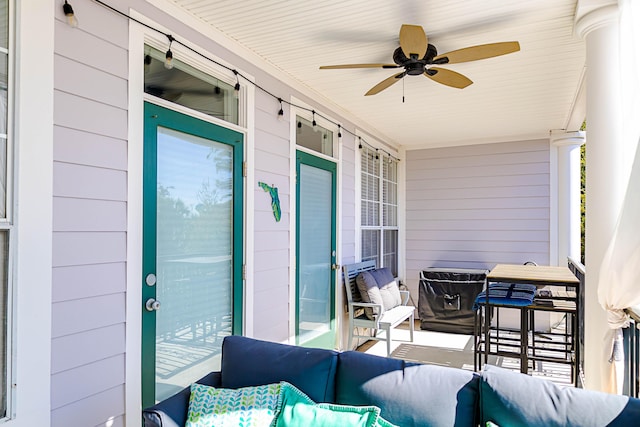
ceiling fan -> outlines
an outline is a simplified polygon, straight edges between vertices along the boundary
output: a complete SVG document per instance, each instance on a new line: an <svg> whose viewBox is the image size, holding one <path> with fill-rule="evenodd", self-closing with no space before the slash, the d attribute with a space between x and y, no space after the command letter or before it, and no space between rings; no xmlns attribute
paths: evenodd
<svg viewBox="0 0 640 427"><path fill-rule="evenodd" d="M452 64L489 58L519 51L520 47L517 41L493 43L473 46L438 55L435 46L429 43L422 26L405 24L401 26L399 35L400 47L396 48L393 54L393 60L396 64L353 64L321 66L320 69L378 68L386 69L404 68L404 71L391 76L377 84L368 91L365 96L374 95L386 89L407 75L423 75L441 84L461 89L466 87L473 83L470 79L459 73L439 67L436 65Z"/></svg>

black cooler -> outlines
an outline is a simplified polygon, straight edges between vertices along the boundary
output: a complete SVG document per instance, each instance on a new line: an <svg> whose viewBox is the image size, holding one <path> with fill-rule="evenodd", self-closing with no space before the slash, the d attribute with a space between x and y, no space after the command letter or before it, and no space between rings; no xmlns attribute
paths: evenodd
<svg viewBox="0 0 640 427"><path fill-rule="evenodd" d="M476 296L482 291L488 271L476 269L430 268L420 272L418 312L421 323L421 329L442 332L474 335L474 315L473 306Z"/></svg>

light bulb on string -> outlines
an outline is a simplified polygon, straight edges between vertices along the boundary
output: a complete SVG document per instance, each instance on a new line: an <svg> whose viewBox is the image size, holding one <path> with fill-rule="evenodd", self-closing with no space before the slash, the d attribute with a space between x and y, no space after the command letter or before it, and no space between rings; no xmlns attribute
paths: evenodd
<svg viewBox="0 0 640 427"><path fill-rule="evenodd" d="M169 41L169 46L167 51L165 55L165 59L164 66L167 69L172 69L174 65L173 62L173 54L171 50L172 43L174 39L172 35L167 35L167 37Z"/></svg>
<svg viewBox="0 0 640 427"><path fill-rule="evenodd" d="M358 148L361 149L363 148L361 137L358 137L359 141L359 143Z"/></svg>
<svg viewBox="0 0 640 427"><path fill-rule="evenodd" d="M312 110L312 126L314 131L317 131L317 123L315 119L315 112L316 111Z"/></svg>
<svg viewBox="0 0 640 427"><path fill-rule="evenodd" d="M65 0L64 4L63 5L63 11L66 17L68 25L72 27L72 28L76 28L78 25L78 20L71 5Z"/></svg>
<svg viewBox="0 0 640 427"><path fill-rule="evenodd" d="M284 121L284 113L283 109L282 100L281 98L278 98L279 104L280 102L280 107L278 113L278 120L280 121Z"/></svg>
<svg viewBox="0 0 640 427"><path fill-rule="evenodd" d="M376 152L375 159L378 160L379 158L378 150L376 147Z"/></svg>
<svg viewBox="0 0 640 427"><path fill-rule="evenodd" d="M234 69L233 72L236 77L236 83L234 87L234 98L238 99L239 97L240 89L241 87L239 82L238 71Z"/></svg>
<svg viewBox="0 0 640 427"><path fill-rule="evenodd" d="M342 136L341 130L341 126L342 125L338 124L338 138L341 138Z"/></svg>

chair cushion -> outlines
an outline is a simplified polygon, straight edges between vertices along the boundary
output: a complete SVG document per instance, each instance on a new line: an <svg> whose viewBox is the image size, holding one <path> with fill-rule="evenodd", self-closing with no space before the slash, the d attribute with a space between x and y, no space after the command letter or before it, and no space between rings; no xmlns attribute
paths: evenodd
<svg viewBox="0 0 640 427"><path fill-rule="evenodd" d="M400 305L402 301L398 285L395 279L388 268L382 268L361 272L356 278L356 283L363 301L382 304L384 312ZM374 315L380 314L376 308L365 308L365 312L369 319L373 319Z"/></svg>
<svg viewBox="0 0 640 427"><path fill-rule="evenodd" d="M385 268L375 269L370 272L378 285L383 301L385 311L394 308L402 303L398 285L394 277L389 268L383 267Z"/></svg>
<svg viewBox="0 0 640 427"><path fill-rule="evenodd" d="M409 363L402 360L387 358L351 351L340 353L336 381L336 403L351 405L375 405L382 409L380 415L390 422L403 427L432 426L476 426L479 375L469 371L440 366Z"/></svg>
<svg viewBox="0 0 640 427"><path fill-rule="evenodd" d="M489 303L496 305L515 306L520 307L532 305L536 290L536 286L527 284L489 283ZM475 310L481 305L486 303L486 292L484 289L476 298L473 308Z"/></svg>
<svg viewBox="0 0 640 427"><path fill-rule="evenodd" d="M316 402L333 402L335 397L335 376L338 353L332 350L315 349L263 341L241 336L228 336L224 338L222 349L221 376L221 386L225 388L235 388L270 384L286 381L294 385L305 393Z"/></svg>
<svg viewBox="0 0 640 427"><path fill-rule="evenodd" d="M372 320L377 316L384 312L384 302L380 290L376 281L370 271L362 271L356 278L356 284L360 293L363 302L370 303L381 304L383 307L382 313L377 307L373 308L369 307L365 307L365 313L368 318Z"/></svg>
<svg viewBox="0 0 640 427"><path fill-rule="evenodd" d="M569 387L563 388L549 381L490 365L485 365L480 384L480 412L482 425L489 421L501 426L519 425L532 427L575 426L625 426L636 425L640 419L640 399Z"/></svg>

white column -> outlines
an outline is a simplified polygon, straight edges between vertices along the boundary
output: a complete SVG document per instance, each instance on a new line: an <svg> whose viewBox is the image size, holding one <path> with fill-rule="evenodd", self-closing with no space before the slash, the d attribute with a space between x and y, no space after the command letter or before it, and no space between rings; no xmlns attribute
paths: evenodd
<svg viewBox="0 0 640 427"><path fill-rule="evenodd" d="M585 141L585 132L581 131L569 132L559 132L553 131L550 138L551 145L557 149L557 199L555 212L557 212L557 265L567 265L567 258L571 257L580 261L581 250L580 217L580 147Z"/></svg>
<svg viewBox="0 0 640 427"><path fill-rule="evenodd" d="M589 389L603 390L604 378L603 340L608 327L605 312L598 303L597 290L601 264L606 250L613 233L623 199L632 159L621 138L621 110L619 78L619 32L617 2L593 9L593 0L589 9L577 21L577 33L585 39L587 56L587 127L589 134L589 142L586 148L586 226L585 259L586 275L585 298L585 342L584 361L586 385Z"/></svg>

